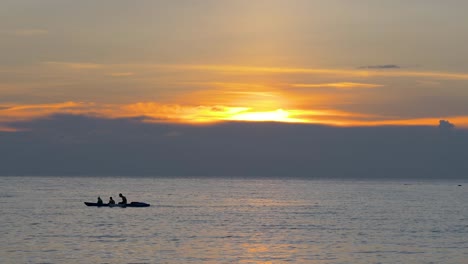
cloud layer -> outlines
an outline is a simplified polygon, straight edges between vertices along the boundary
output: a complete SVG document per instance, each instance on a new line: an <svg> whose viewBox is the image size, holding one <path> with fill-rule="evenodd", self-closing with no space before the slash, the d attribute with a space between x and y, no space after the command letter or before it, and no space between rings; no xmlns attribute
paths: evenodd
<svg viewBox="0 0 468 264"><path fill-rule="evenodd" d="M449 119L460 127L468 128L468 116L434 117L406 119L397 119L393 117L365 114L361 113L340 111L331 109L274 109L266 111L247 107L240 107L217 105L187 105L165 104L153 102L142 102L127 104L102 104L86 102L62 102L64 103L46 104L14 105L0 105L0 131L15 131L13 123L21 121L32 121L56 115L69 114L107 119L130 118L139 118L141 122L158 123L170 123L193 124L213 123L231 121L242 121L263 122L268 121L292 123L303 123L342 126L383 126L387 125L410 126L433 126L439 123L440 118ZM445 120L441 125L453 124Z"/></svg>
<svg viewBox="0 0 468 264"><path fill-rule="evenodd" d="M402 68L398 65L392 64L387 64L383 65L371 65L358 67L361 69L398 69Z"/></svg>
<svg viewBox="0 0 468 264"><path fill-rule="evenodd" d="M229 176L233 177L354 178L388 179L395 178L403 179L454 178L465 179L468 165L464 160L468 154L468 132L464 130L443 131L435 127L364 127L344 128L302 124L230 122L199 126L162 123L145 123L137 118L106 119L73 115L56 115L49 118L11 124L22 131L17 133L0 132L0 157L2 161L0 175L91 175L134 176L138 175L153 176L214 177Z"/></svg>

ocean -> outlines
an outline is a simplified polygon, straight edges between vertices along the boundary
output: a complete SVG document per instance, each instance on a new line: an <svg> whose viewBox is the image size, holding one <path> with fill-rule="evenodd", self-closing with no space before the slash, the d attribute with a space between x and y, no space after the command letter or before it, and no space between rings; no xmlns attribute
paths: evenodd
<svg viewBox="0 0 468 264"><path fill-rule="evenodd" d="M0 177L0 233L1 237L0 263L387 263L468 263L468 182L450 181L307 180L291 179L192 178L73 177ZM119 201L118 193L123 193L129 200L151 203L149 208L108 208L86 207L83 202L95 202L99 195L106 203L110 196Z"/></svg>

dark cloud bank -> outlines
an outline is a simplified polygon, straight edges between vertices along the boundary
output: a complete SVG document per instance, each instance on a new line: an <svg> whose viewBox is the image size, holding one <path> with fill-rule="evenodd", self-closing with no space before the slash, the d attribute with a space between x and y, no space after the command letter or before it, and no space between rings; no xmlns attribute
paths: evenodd
<svg viewBox="0 0 468 264"><path fill-rule="evenodd" d="M278 123L226 123L209 126L196 126L165 124L146 124L134 119L107 120L87 117L62 115L32 122L12 124L16 127L29 130L15 133L0 132L0 175L71 175L108 176L150 176L219 177L224 176L257 177L334 178L369 178L382 179L399 178L410 179L449 178L468 179L468 131L444 127L396 127L340 128L315 125L282 124Z"/></svg>

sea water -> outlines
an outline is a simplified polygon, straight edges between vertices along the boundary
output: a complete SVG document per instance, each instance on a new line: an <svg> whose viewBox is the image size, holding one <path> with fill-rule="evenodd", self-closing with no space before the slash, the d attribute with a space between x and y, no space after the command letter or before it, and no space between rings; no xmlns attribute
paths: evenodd
<svg viewBox="0 0 468 264"><path fill-rule="evenodd" d="M116 178L88 177L0 177L0 263L468 263L468 184L454 181L426 181L422 182L382 181L259 179ZM106 202L111 195L118 202L118 193L123 193L130 200L151 203L149 208L101 208L84 206L85 201L95 202L98 195Z"/></svg>

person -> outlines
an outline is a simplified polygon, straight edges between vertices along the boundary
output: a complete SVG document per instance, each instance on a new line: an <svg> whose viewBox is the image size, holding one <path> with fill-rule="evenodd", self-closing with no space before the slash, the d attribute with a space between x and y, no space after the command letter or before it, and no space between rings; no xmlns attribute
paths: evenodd
<svg viewBox="0 0 468 264"><path fill-rule="evenodd" d="M102 205L103 203L102 198L101 200L100 195L97 199L97 203L98 205Z"/></svg>
<svg viewBox="0 0 468 264"><path fill-rule="evenodd" d="M120 204L122 204L126 205L127 203L127 198L120 193L119 194L119 197L121 197L122 201L118 203Z"/></svg>
<svg viewBox="0 0 468 264"><path fill-rule="evenodd" d="M109 200L108 204L112 205L116 203L115 202L111 196L109 199Z"/></svg>

